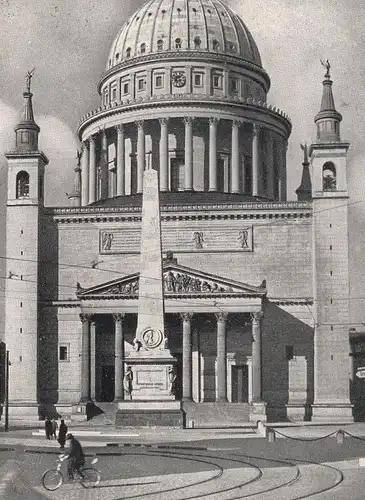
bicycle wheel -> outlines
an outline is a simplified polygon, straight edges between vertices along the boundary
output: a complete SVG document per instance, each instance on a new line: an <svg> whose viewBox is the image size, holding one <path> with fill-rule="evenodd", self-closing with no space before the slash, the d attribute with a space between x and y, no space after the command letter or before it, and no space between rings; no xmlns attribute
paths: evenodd
<svg viewBox="0 0 365 500"><path fill-rule="evenodd" d="M99 484L101 479L100 474L98 470L94 468L84 468L86 469L82 469L81 474L82 472L82 477L80 480L81 485L86 488L91 488L95 487Z"/></svg>
<svg viewBox="0 0 365 500"><path fill-rule="evenodd" d="M42 484L44 488L50 491L54 491L60 487L63 481L63 476L61 472L56 469L51 469L45 471L42 476Z"/></svg>

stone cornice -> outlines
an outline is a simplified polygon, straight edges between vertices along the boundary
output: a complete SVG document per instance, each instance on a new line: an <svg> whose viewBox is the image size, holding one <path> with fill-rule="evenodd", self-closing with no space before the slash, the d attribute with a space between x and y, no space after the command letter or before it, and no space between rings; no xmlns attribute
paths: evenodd
<svg viewBox="0 0 365 500"><path fill-rule="evenodd" d="M283 219L292 220L312 218L312 204L310 200L305 202L276 202L224 204L170 205L161 207L161 221L180 220L190 220L194 221L205 220L272 220ZM107 222L123 221L136 222L141 220L141 206L127 207L87 207L45 208L44 215L52 217L57 223L66 223Z"/></svg>
<svg viewBox="0 0 365 500"><path fill-rule="evenodd" d="M167 94L163 95L146 96L135 99L127 99L119 103L110 104L107 106L102 106L95 110L88 113L80 120L77 132L81 141L83 131L89 126L101 119L148 107L161 108L168 107L172 104L177 107L194 104L194 107L200 104L205 106L210 103L212 106L221 105L225 107L230 106L242 109L242 108L270 115L279 121L284 127L289 138L292 127L291 121L288 115L279 109L270 105L266 102L260 101L250 98L246 98L235 96L217 96L193 94Z"/></svg>
<svg viewBox="0 0 365 500"><path fill-rule="evenodd" d="M266 92L268 92L270 85L270 78L266 71L260 66L237 55L219 52L215 53L207 50L170 50L141 55L125 60L105 72L98 84L98 90L99 94L104 81L114 74L126 69L141 66L147 63L156 62L176 61L180 65L185 59L191 65L199 61L225 64L230 63L252 71L260 75L266 85Z"/></svg>
<svg viewBox="0 0 365 500"><path fill-rule="evenodd" d="M21 151L13 150L11 151L7 151L4 156L8 159L12 159L12 158L16 159L21 158L40 158L46 166L49 162L49 161L46 155L41 151Z"/></svg>
<svg viewBox="0 0 365 500"><path fill-rule="evenodd" d="M314 303L314 299L310 297L298 298L273 298L267 297L266 300L270 303L277 305L288 306L294 305L303 306L313 305Z"/></svg>

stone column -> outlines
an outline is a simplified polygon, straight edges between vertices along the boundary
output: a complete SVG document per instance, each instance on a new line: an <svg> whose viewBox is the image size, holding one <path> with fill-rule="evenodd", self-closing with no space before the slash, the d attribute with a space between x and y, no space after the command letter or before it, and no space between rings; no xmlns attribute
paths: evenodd
<svg viewBox="0 0 365 500"><path fill-rule="evenodd" d="M185 401L192 401L192 342L191 325L192 313L181 313L181 317L183 321L183 342L182 365L182 399Z"/></svg>
<svg viewBox="0 0 365 500"><path fill-rule="evenodd" d="M193 118L189 117L184 117L185 129L185 190L189 191L193 191L193 131L192 133Z"/></svg>
<svg viewBox="0 0 365 500"><path fill-rule="evenodd" d="M108 198L109 194L109 181L108 158L108 146L107 137L105 129L101 129L101 145L99 166L100 170L101 182L101 186L100 199L104 199Z"/></svg>
<svg viewBox="0 0 365 500"><path fill-rule="evenodd" d="M267 177L268 175L267 184L267 197L273 200L275 197L275 183L276 183L274 163L274 143L272 135L269 130L267 133L267 140L266 144L267 150Z"/></svg>
<svg viewBox="0 0 365 500"><path fill-rule="evenodd" d="M124 129L123 125L117 125L117 141L116 154L117 176L117 187L116 192L117 196L125 195L125 152L124 133Z"/></svg>
<svg viewBox="0 0 365 500"><path fill-rule="evenodd" d="M168 161L169 157L168 148L168 118L162 118L159 120L160 124L160 128L161 132L160 141L159 155L160 159L160 191L168 191Z"/></svg>
<svg viewBox="0 0 365 500"><path fill-rule="evenodd" d="M115 400L116 402L124 399L124 389L123 385L124 371L124 357L125 359L124 343L123 324L124 314L114 314L113 316L115 323Z"/></svg>
<svg viewBox="0 0 365 500"><path fill-rule="evenodd" d="M81 170L81 206L86 206L89 201L89 146L87 142L84 142L82 146Z"/></svg>
<svg viewBox="0 0 365 500"><path fill-rule="evenodd" d="M96 400L96 364L95 366L96 360L96 325L95 320L91 317L90 330L90 395L92 400Z"/></svg>
<svg viewBox="0 0 365 500"><path fill-rule="evenodd" d="M226 322L228 314L226 313L216 313L217 323L217 363L216 367L217 371L217 402L227 402L227 363L226 359L227 355L226 346Z"/></svg>
<svg viewBox="0 0 365 500"><path fill-rule="evenodd" d="M232 123L232 128L231 151L231 193L240 193L240 162L239 139L239 129L241 122L235 119Z"/></svg>
<svg viewBox="0 0 365 500"><path fill-rule="evenodd" d="M145 140L144 121L142 120L136 122L138 131L137 144L137 193L142 193L143 181L143 176L145 168Z"/></svg>
<svg viewBox="0 0 365 500"><path fill-rule="evenodd" d="M260 323L263 316L263 312L252 313L252 335L253 339L252 346L252 403L261 402L261 325Z"/></svg>
<svg viewBox="0 0 365 500"><path fill-rule="evenodd" d="M252 196L259 196L259 136L260 128L255 124L253 124L253 129L252 152Z"/></svg>
<svg viewBox="0 0 365 500"><path fill-rule="evenodd" d="M95 137L90 135L89 140L89 147L90 145L89 152L89 198L88 203L90 204L96 201L96 150Z"/></svg>
<svg viewBox="0 0 365 500"><path fill-rule="evenodd" d="M85 403L91 401L90 384L90 322L91 316L87 314L80 314L80 318L82 323L81 353L81 366L80 395L80 403Z"/></svg>
<svg viewBox="0 0 365 500"><path fill-rule="evenodd" d="M217 132L218 118L210 118L209 123L209 191L217 191Z"/></svg>

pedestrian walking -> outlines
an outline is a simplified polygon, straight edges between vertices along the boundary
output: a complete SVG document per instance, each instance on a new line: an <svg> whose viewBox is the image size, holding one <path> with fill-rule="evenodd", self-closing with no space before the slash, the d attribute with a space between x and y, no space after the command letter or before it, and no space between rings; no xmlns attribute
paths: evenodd
<svg viewBox="0 0 365 500"><path fill-rule="evenodd" d="M58 425L56 420L54 418L52 421L52 438L57 439L57 433Z"/></svg>
<svg viewBox="0 0 365 500"><path fill-rule="evenodd" d="M45 423L45 429L46 439L50 440L51 439L52 431L52 423L48 416L47 418L46 416Z"/></svg>
<svg viewBox="0 0 365 500"><path fill-rule="evenodd" d="M60 445L61 450L64 450L68 428L64 421L64 419L61 419L58 436L58 442Z"/></svg>

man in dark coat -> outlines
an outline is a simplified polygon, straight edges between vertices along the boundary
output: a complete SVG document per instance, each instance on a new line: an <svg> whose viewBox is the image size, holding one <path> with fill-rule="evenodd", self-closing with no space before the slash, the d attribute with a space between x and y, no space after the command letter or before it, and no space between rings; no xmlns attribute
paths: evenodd
<svg viewBox="0 0 365 500"><path fill-rule="evenodd" d="M52 431L52 424L51 420L47 417L46 416L45 423L45 429L46 437L49 441L51 439Z"/></svg>
<svg viewBox="0 0 365 500"><path fill-rule="evenodd" d="M59 428L58 441L60 445L61 450L63 450L65 445L67 432L68 429L63 419L61 419L60 427Z"/></svg>
<svg viewBox="0 0 365 500"><path fill-rule="evenodd" d="M77 471L81 476L80 468L85 464L85 460L83 450L81 445L79 441L71 434L67 434L66 438L69 442L68 462L68 471L69 479L74 479L74 472Z"/></svg>

